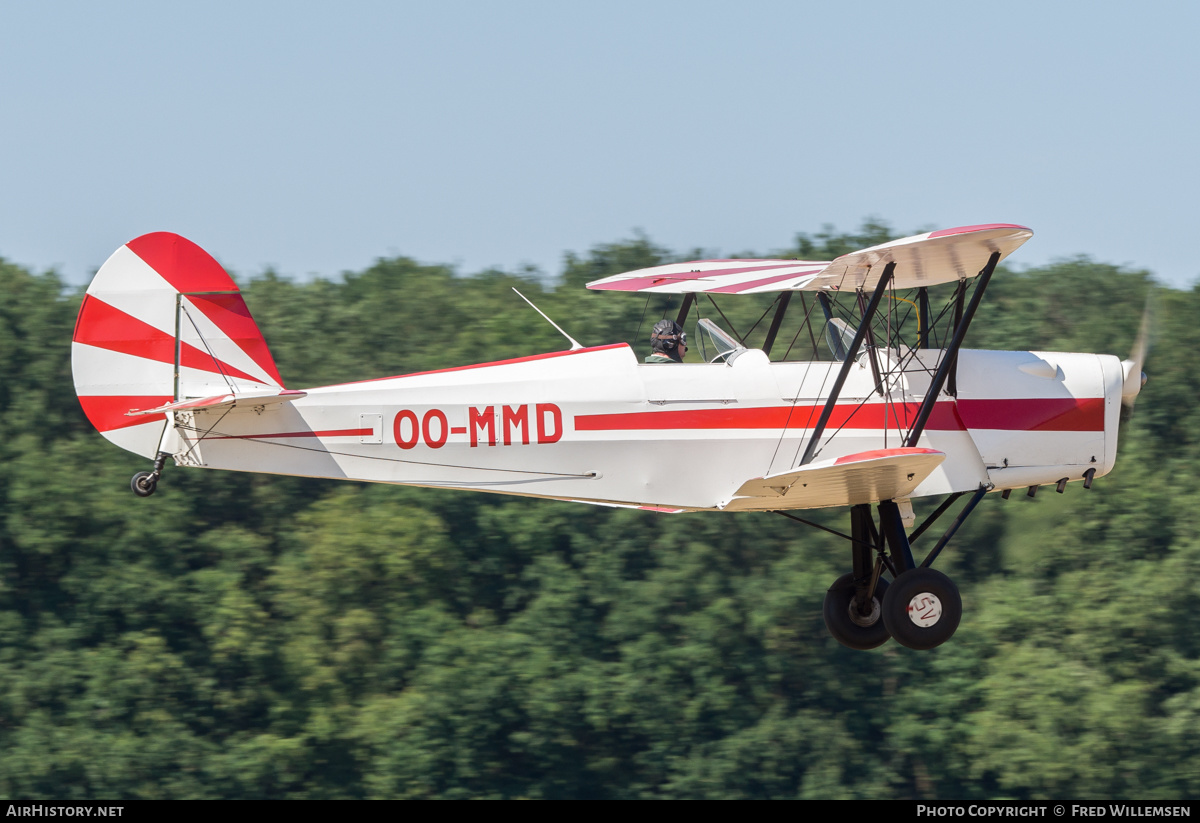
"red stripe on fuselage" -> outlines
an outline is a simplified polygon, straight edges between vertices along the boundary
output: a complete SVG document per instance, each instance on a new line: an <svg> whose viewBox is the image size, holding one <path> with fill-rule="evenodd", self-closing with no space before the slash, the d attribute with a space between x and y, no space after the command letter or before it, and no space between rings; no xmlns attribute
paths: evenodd
<svg viewBox="0 0 1200 823"><path fill-rule="evenodd" d="M1054 398L1050 399L971 399L958 401L959 413L969 429L986 429L1032 431L1104 431L1105 398Z"/></svg>
<svg viewBox="0 0 1200 823"><path fill-rule="evenodd" d="M815 426L824 405L798 405L793 408L788 406L658 411L575 416L576 431L659 429L804 429ZM877 404L848 404L835 406L827 425L830 431L840 428L863 429L906 428L916 419L919 404ZM929 421L928 428L942 430L965 430L965 426L955 412L953 400L936 404Z"/></svg>
<svg viewBox="0 0 1200 823"><path fill-rule="evenodd" d="M1067 399L1039 399L943 401L936 404L925 428L935 431L963 431L969 429L995 429L1021 431L1104 431L1104 398ZM786 406L656 411L607 414L579 415L575 417L575 431L750 429L805 429L815 425L824 405L798 405L793 408ZM873 403L861 404L836 405L826 426L830 433L839 429L908 429L916 420L921 405L916 403Z"/></svg>

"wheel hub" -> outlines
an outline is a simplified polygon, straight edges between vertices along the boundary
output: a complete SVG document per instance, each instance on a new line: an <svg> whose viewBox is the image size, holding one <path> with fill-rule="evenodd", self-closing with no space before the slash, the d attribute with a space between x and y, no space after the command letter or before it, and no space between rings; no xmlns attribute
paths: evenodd
<svg viewBox="0 0 1200 823"><path fill-rule="evenodd" d="M870 602L868 612L864 614L858 608L853 597L850 601L848 609L850 620L855 624L864 628L874 626L879 620L881 616L881 606L878 597L873 597Z"/></svg>
<svg viewBox="0 0 1200 823"><path fill-rule="evenodd" d="M943 606L941 600L934 594L930 592L918 592L909 602L907 609L909 619L917 626L927 628L934 626L941 619L943 612Z"/></svg>

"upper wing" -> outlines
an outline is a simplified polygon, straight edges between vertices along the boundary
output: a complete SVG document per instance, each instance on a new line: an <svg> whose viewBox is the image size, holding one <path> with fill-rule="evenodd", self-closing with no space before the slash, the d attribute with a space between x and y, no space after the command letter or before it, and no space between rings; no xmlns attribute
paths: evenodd
<svg viewBox="0 0 1200 823"><path fill-rule="evenodd" d="M1031 229L1013 224L989 224L940 230L900 239L844 255L831 262L788 260L708 260L664 265L607 277L587 284L588 289L670 293L704 292L744 294L798 290L874 289L887 263L895 262L894 287L901 289L936 285L976 276L993 253L998 252L1002 261L1033 235Z"/></svg>
<svg viewBox="0 0 1200 823"><path fill-rule="evenodd" d="M700 292L721 293L749 293L798 289L804 288L806 283L833 264L828 262L789 260L732 260L706 260L664 265L611 276L587 284L587 289L672 293Z"/></svg>
<svg viewBox="0 0 1200 823"><path fill-rule="evenodd" d="M750 480L743 484L725 508L732 510L740 508L813 508L852 505L906 497L945 460L945 453L925 448L902 447L869 451L817 462L775 475Z"/></svg>

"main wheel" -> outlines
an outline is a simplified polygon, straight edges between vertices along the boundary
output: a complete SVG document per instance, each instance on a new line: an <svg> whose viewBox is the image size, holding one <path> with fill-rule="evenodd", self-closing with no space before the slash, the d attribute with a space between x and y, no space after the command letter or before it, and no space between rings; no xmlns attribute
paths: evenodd
<svg viewBox="0 0 1200 823"><path fill-rule="evenodd" d="M157 481L153 476L153 473L144 471L136 474L132 477L130 486L133 492L140 497L149 497L156 491Z"/></svg>
<svg viewBox="0 0 1200 823"><path fill-rule="evenodd" d="M889 585L885 580L879 579L868 614L862 614L855 604L856 587L853 574L846 574L839 578L826 593L823 610L825 624L831 635L842 645L858 650L867 650L875 648L886 642L891 637L882 618L882 603Z"/></svg>
<svg viewBox="0 0 1200 823"><path fill-rule="evenodd" d="M882 603L882 621L896 641L908 648L919 650L934 648L949 639L955 632L961 619L962 605L957 587L945 574L930 568L916 568L901 574L884 595Z"/></svg>

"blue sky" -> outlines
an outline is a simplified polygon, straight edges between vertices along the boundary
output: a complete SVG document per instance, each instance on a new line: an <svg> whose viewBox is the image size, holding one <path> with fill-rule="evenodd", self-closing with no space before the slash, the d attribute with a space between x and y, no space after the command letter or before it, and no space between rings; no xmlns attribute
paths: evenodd
<svg viewBox="0 0 1200 823"><path fill-rule="evenodd" d="M239 276L273 267L289 277L333 276L394 254L456 265L464 273L530 264L556 275L564 253L630 237L638 228L670 249L766 254L827 223L848 231L873 215L902 231L999 221L1029 225L1036 235L1011 261L1033 265L1076 254L1151 271L1164 283L1187 287L1200 278L1200 264L1190 252L1200 168L1197 158L1200 3L974 3L630 2L546 2L138 3L5 2L0 12L0 256L38 271L52 268L79 284L120 244L147 231L174 230L201 244Z"/></svg>

